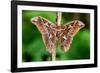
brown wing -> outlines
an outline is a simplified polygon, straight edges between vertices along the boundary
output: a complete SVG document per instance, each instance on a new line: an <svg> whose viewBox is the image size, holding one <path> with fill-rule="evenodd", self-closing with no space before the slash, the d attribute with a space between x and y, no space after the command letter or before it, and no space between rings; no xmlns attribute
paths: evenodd
<svg viewBox="0 0 100 73"><path fill-rule="evenodd" d="M72 36L70 37L74 37L80 29L84 27L86 25L84 23L78 20L74 20L74 21L69 22L66 24L68 33L67 35Z"/></svg>
<svg viewBox="0 0 100 73"><path fill-rule="evenodd" d="M76 20L69 22L65 25L66 27L66 29L64 31L62 36L61 37L61 46L62 50L66 51L65 52L69 49L72 42L73 38L77 33L79 30L85 26L85 24L80 21Z"/></svg>
<svg viewBox="0 0 100 73"><path fill-rule="evenodd" d="M40 16L36 16L38 17L31 18L33 19L31 20L33 24L35 24L39 30L41 32L44 43L49 52L52 53L55 48L56 48L55 44L56 42L56 41L55 37L56 39L55 34L55 30L52 28L55 27L53 23L52 23L46 19Z"/></svg>
<svg viewBox="0 0 100 73"><path fill-rule="evenodd" d="M74 39L70 36L65 36L67 37L63 36L61 39L61 47L62 51L67 52L69 50L70 46L71 42L72 44L72 39Z"/></svg>

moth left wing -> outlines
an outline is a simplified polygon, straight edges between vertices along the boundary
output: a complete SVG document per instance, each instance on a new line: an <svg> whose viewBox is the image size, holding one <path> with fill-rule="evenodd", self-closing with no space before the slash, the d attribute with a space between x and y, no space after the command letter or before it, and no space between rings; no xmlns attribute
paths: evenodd
<svg viewBox="0 0 100 73"><path fill-rule="evenodd" d="M55 34L55 32L54 27L55 27L53 23L52 23L48 20L40 16L39 16L32 18L31 22L36 25L36 26L39 30L41 32L43 41L47 49L50 53L52 53L56 46L55 45L56 41L55 37L56 39Z"/></svg>

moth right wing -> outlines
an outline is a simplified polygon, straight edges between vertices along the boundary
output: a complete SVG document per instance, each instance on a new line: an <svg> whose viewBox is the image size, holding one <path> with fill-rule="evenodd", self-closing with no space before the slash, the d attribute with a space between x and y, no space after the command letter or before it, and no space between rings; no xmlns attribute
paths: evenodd
<svg viewBox="0 0 100 73"><path fill-rule="evenodd" d="M55 27L53 23L52 23L48 20L40 16L38 16L33 18L32 18L31 22L36 25L36 26L39 30L41 32L43 41L46 47L50 54L51 53L52 53L55 48L56 50L56 40L54 27Z"/></svg>
<svg viewBox="0 0 100 73"><path fill-rule="evenodd" d="M65 52L69 50L67 49L69 49L71 44L74 37L78 32L79 30L85 26L86 25L82 22L78 20L74 20L74 21L69 22L64 25L65 26L65 30L62 32L63 34L61 37L61 44L62 50L66 51Z"/></svg>

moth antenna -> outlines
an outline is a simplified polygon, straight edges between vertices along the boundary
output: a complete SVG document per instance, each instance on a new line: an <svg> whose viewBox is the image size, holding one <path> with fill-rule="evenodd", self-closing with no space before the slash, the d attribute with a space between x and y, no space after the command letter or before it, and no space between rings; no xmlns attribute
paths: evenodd
<svg viewBox="0 0 100 73"><path fill-rule="evenodd" d="M62 12L58 12L57 14L56 23L59 27L61 24L61 22Z"/></svg>

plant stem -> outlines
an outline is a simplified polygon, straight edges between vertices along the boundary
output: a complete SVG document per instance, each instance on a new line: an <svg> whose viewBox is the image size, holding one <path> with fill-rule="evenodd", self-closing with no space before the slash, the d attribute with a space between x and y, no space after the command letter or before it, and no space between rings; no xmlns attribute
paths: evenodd
<svg viewBox="0 0 100 73"><path fill-rule="evenodd" d="M52 61L55 61L56 59L56 49L54 49L52 55Z"/></svg>
<svg viewBox="0 0 100 73"><path fill-rule="evenodd" d="M61 24L61 20L62 14L63 13L59 12L57 14L57 25L60 26Z"/></svg>
<svg viewBox="0 0 100 73"><path fill-rule="evenodd" d="M56 17L57 20L56 21L58 26L62 25L61 24L61 21L62 13L60 12L57 13L57 19ZM52 61L55 61L56 59L56 49L54 49L52 55Z"/></svg>

